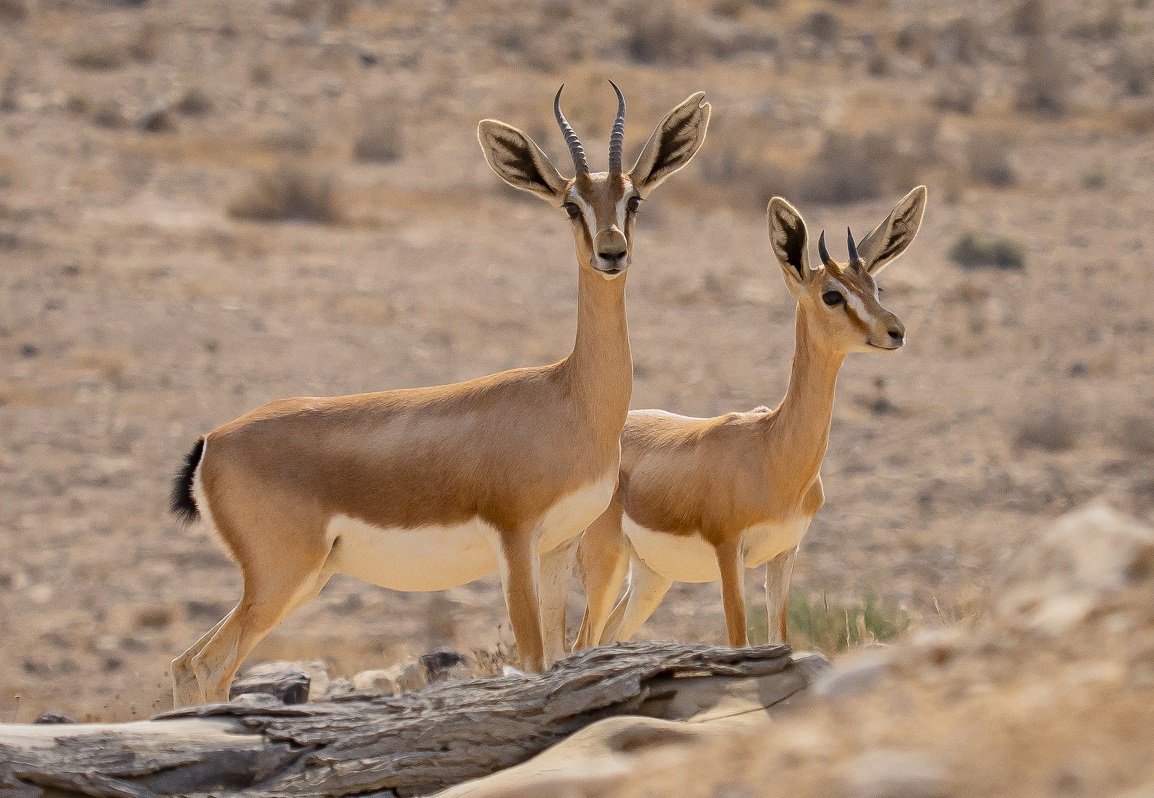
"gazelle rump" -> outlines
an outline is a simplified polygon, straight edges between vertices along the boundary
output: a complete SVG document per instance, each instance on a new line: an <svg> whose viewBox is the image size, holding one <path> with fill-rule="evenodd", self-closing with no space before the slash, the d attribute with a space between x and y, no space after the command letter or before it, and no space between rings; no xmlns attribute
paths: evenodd
<svg viewBox="0 0 1154 798"><path fill-rule="evenodd" d="M776 197L768 204L769 241L796 302L795 353L786 395L775 411L764 408L712 418L690 418L658 410L631 411L623 432L620 480L609 508L594 522L579 544L578 565L588 602L577 647L629 639L650 616L674 581L697 582L721 581L729 644L747 646L743 569L766 565L765 587L771 642L785 641L787 594L797 548L825 497L819 471L827 447L837 376L847 352L893 351L904 344L905 328L897 317L881 305L875 276L910 245L921 223L926 199L925 187L918 187L901 200L888 217L857 246L849 234L850 261L843 266L829 257L822 234L819 244L822 266L810 268L807 231L801 215L787 201ZM628 589L614 607L614 599L628 576Z"/></svg>
<svg viewBox="0 0 1154 798"><path fill-rule="evenodd" d="M566 179L526 134L498 121L482 120L477 133L488 164L508 184L541 196L570 216L579 265L577 333L572 354L553 365L512 370L458 384L327 398L298 398L272 402L212 431L197 442L174 486L173 510L190 521L200 512L213 524L243 572L243 596L228 615L172 663L175 705L226 700L232 676L256 643L297 608L316 596L333 573L346 573L388 588L412 591L445 589L499 571L515 637L526 669L541 670L564 652L564 608L577 536L604 510L615 490L620 456L619 436L631 401L632 369L625 313L625 272L630 263L634 220L640 201L664 179L690 161L704 139L711 109L698 92L665 116L629 173L620 168L626 105L620 93L607 173L591 173L581 143L561 112L559 91L553 108L574 160L576 175Z"/></svg>

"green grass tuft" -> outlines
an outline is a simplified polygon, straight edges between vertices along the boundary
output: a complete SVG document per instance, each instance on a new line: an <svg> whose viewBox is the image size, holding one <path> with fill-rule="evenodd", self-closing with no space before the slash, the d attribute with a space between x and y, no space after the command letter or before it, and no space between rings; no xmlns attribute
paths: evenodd
<svg viewBox="0 0 1154 798"><path fill-rule="evenodd" d="M860 645L891 640L905 633L910 628L911 620L907 613L896 605L882 600L868 593L862 601L847 605L830 602L825 595L815 601L795 592L790 595L788 610L788 629L791 645L798 650L814 650L829 654L839 653ZM751 641L764 641L768 639L765 604L750 606L747 616Z"/></svg>
<svg viewBox="0 0 1154 798"><path fill-rule="evenodd" d="M1006 238L983 238L971 232L966 232L958 238L949 253L950 260L965 268L993 268L1003 270L1024 270L1026 258L1026 248L1021 242Z"/></svg>

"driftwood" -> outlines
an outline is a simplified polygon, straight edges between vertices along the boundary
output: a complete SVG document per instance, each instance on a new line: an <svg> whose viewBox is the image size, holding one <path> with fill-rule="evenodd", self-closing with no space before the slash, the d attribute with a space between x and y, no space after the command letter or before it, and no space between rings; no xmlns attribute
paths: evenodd
<svg viewBox="0 0 1154 798"><path fill-rule="evenodd" d="M815 656L792 657L786 645L734 649L660 643L631 643L579 652L542 675L515 675L448 682L397 695L355 693L323 703L288 705L269 699L178 710L136 723L69 725L0 725L0 795L7 796L243 796L422 795L517 765L594 722L614 715L645 715L676 721L739 692L766 708L805 688L825 661Z"/></svg>

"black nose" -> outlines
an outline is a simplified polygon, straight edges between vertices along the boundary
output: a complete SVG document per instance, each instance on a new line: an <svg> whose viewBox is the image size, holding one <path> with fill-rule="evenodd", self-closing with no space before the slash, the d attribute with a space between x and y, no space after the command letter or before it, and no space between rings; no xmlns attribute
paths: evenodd
<svg viewBox="0 0 1154 798"><path fill-rule="evenodd" d="M599 253L599 257L604 261L610 264L616 264L624 260L626 252L622 251L620 252L603 252Z"/></svg>
<svg viewBox="0 0 1154 798"><path fill-rule="evenodd" d="M894 341L900 343L904 340L904 330L898 329L889 329L888 332L890 338Z"/></svg>

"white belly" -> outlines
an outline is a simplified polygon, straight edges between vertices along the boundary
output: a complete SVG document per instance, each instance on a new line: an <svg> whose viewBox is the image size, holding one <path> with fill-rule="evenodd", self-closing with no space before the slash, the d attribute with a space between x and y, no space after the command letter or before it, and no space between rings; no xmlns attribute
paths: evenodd
<svg viewBox="0 0 1154 798"><path fill-rule="evenodd" d="M716 581L721 579L715 549L699 534L680 536L660 532L641 526L625 515L623 519L623 527L636 555L649 567L671 581L696 583ZM746 568L757 567L799 544L809 526L810 518L798 518L784 523L755 525L742 532L742 544Z"/></svg>
<svg viewBox="0 0 1154 798"><path fill-rule="evenodd" d="M411 528L380 527L338 513L328 524L328 536L337 543L325 567L331 572L349 574L370 583L399 591L433 591L459 586L498 571L499 532L477 517L458 525ZM537 553L543 554L571 541L605 510L615 487L615 475L564 496L548 510L538 523Z"/></svg>

